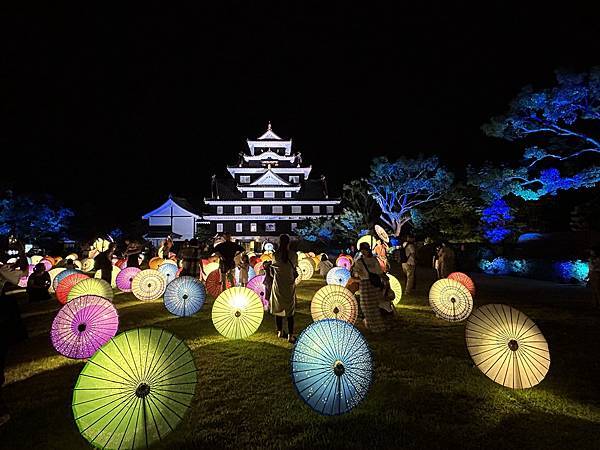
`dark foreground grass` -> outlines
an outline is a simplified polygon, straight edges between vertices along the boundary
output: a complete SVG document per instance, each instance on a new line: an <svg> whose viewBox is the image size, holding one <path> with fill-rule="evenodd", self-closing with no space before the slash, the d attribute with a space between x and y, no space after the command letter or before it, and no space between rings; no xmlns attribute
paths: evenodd
<svg viewBox="0 0 600 450"><path fill-rule="evenodd" d="M464 324L450 324L436 319L426 304L429 282L420 275L420 291L404 301L392 330L379 337L363 330L375 356L374 383L367 399L352 412L340 417L321 417L308 408L297 395L291 381L289 363L292 346L275 337L273 319L267 314L258 332L246 341L228 341L216 332L210 318L210 303L194 318L173 318L159 302L141 303L128 294L118 295L114 301L119 309L121 330L149 325L166 328L185 340L195 355L199 381L192 407L181 426L156 448L170 449L217 448L504 448L543 449L600 448L600 314L587 306L585 289L525 280L477 277L478 291L476 304L499 302L511 304L531 316L540 326L550 344L552 363L548 377L537 387L523 391L508 390L494 383L473 367L464 343ZM57 307L51 302L39 305L24 305L23 310L31 339L10 351L5 398L12 412L12 420L0 430L0 449L74 449L90 447L75 427L70 407L72 389L83 363L58 356L50 344L48 332ZM315 279L302 284L297 317L299 331L310 323L309 300L324 281Z"/></svg>

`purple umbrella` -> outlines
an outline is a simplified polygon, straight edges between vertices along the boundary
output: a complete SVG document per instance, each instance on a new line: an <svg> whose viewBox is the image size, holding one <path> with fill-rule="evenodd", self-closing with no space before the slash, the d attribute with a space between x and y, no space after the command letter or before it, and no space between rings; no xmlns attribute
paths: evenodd
<svg viewBox="0 0 600 450"><path fill-rule="evenodd" d="M54 319L51 329L51 338L54 348L60 353L68 358L79 359L89 358L103 345L116 335L118 327L118 313L110 301L102 297L93 295L85 295L74 299L63 306Z"/></svg>
<svg viewBox="0 0 600 450"><path fill-rule="evenodd" d="M135 267L127 267L119 272L116 278L116 284L118 289L124 292L132 292L132 281L135 276L142 270Z"/></svg>
<svg viewBox="0 0 600 450"><path fill-rule="evenodd" d="M263 304L264 311L269 309L269 299L266 298L266 288L264 284L265 275L257 275L248 281L247 287L253 291L258 294Z"/></svg>

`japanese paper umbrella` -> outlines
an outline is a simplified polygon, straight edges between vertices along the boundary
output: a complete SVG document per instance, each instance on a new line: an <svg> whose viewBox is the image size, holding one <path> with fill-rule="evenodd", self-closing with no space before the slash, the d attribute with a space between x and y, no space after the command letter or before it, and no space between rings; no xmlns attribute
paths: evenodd
<svg viewBox="0 0 600 450"><path fill-rule="evenodd" d="M178 272L178 268L176 264L177 263L166 263L161 265L158 269L158 271L162 273L166 278L168 284L176 278Z"/></svg>
<svg viewBox="0 0 600 450"><path fill-rule="evenodd" d="M447 278L455 280L459 282L465 286L469 291L472 296L476 296L475 295L476 290L475 285L471 278L465 274L461 272L454 272L450 274L449 274Z"/></svg>
<svg viewBox="0 0 600 450"><path fill-rule="evenodd" d="M518 389L530 388L538 384L545 378L550 366L550 355L548 345L542 333L535 323L527 316L521 312L507 305L499 304L488 304L476 309L467 321L465 332L466 342L469 353L475 364L485 375L497 383L509 388Z"/></svg>
<svg viewBox="0 0 600 450"><path fill-rule="evenodd" d="M258 275L249 280L247 287L253 291L258 294L262 302L264 310L268 310L269 306L269 299L266 298L266 288L264 284L265 275Z"/></svg>
<svg viewBox="0 0 600 450"><path fill-rule="evenodd" d="M298 270L300 277L301 275L302 280L309 280L314 274L314 268L313 264L310 260L306 259L303 259L298 262Z"/></svg>
<svg viewBox="0 0 600 450"><path fill-rule="evenodd" d="M395 295L393 302L394 305L398 305L400 303L402 295L402 288L400 283L398 279L394 276L388 273L387 275L389 280L390 288L393 291Z"/></svg>
<svg viewBox="0 0 600 450"><path fill-rule="evenodd" d="M69 292L77 283L81 281L89 278L89 276L85 274L81 273L76 273L67 276L60 281L57 286L55 294L58 301L62 304L66 303Z"/></svg>
<svg viewBox="0 0 600 450"><path fill-rule="evenodd" d="M351 259L349 257L342 255L337 258L336 262L336 266L338 267L342 267L348 270L350 270L352 263Z"/></svg>
<svg viewBox="0 0 600 450"><path fill-rule="evenodd" d="M48 289L50 293L54 293L55 292L54 281L59 274L67 270L66 268L53 268L48 271L48 273L50 277L51 283Z"/></svg>
<svg viewBox="0 0 600 450"><path fill-rule="evenodd" d="M448 321L460 321L464 320L471 314L473 307L473 300L467 288L457 281L448 279L440 279L431 286L429 294L429 303L437 316Z"/></svg>
<svg viewBox="0 0 600 450"><path fill-rule="evenodd" d="M86 258L81 261L82 266L82 270L85 272L89 272L93 271L94 267L94 260L91 258Z"/></svg>
<svg viewBox="0 0 600 450"><path fill-rule="evenodd" d="M159 257L153 257L149 262L149 268L154 270L158 269L158 267L164 263L164 259Z"/></svg>
<svg viewBox="0 0 600 450"><path fill-rule="evenodd" d="M375 225L375 231L379 238L384 241L384 242L389 243L389 237L386 231L379 225Z"/></svg>
<svg viewBox="0 0 600 450"><path fill-rule="evenodd" d="M131 292L132 288L132 282L134 277L142 270L136 267L127 267L121 270L117 276L116 279L117 288L124 292Z"/></svg>
<svg viewBox="0 0 600 450"><path fill-rule="evenodd" d="M116 266L116 265L112 267L111 278L111 287L117 287L116 279L121 270L118 266ZM99 270L95 272L94 278L102 278L102 269Z"/></svg>
<svg viewBox="0 0 600 450"><path fill-rule="evenodd" d="M133 279L132 284L132 292L138 300L148 301L157 299L163 295L167 285L167 280L164 274L163 274L157 270L149 269L140 271Z"/></svg>
<svg viewBox="0 0 600 450"><path fill-rule="evenodd" d="M184 276L175 279L167 285L164 295L164 304L168 311L177 316L191 316L200 310L205 302L206 294L205 287L200 281L193 277L189 276Z"/></svg>
<svg viewBox="0 0 600 450"><path fill-rule="evenodd" d="M50 271L51 270L53 266L52 261L49 260L45 258L40 261L44 266L46 271Z"/></svg>
<svg viewBox="0 0 600 450"><path fill-rule="evenodd" d="M211 272L207 277L205 283L206 290L211 296L215 298L221 294L222 290L221 274L219 270ZM228 277L226 280L226 289L231 288L231 282Z"/></svg>
<svg viewBox="0 0 600 450"><path fill-rule="evenodd" d="M212 309L212 317L213 323L218 332L224 336L231 339L243 339L253 334L258 328L262 321L264 312L261 300L257 294L249 288L241 287L233 287L221 293L216 299Z"/></svg>
<svg viewBox="0 0 600 450"><path fill-rule="evenodd" d="M108 300L112 301L114 296L112 288L109 283L101 279L93 278L87 278L76 283L69 291L67 297L67 302L71 302L75 298L86 295L93 295L102 297Z"/></svg>
<svg viewBox="0 0 600 450"><path fill-rule="evenodd" d="M146 448L167 436L182 420L188 409L194 395L197 382L197 372L191 352L185 343L166 330L155 328L138 328L121 333L101 347L89 360L82 369L74 389L72 407L75 421L83 437L96 447L110 449L131 449Z"/></svg>
<svg viewBox="0 0 600 450"><path fill-rule="evenodd" d="M66 269L65 267L65 269L55 274L53 280L51 277L52 281L52 286L54 291L55 291L57 287L59 282L66 277L70 275L80 273L79 271L72 269ZM52 277L52 275L50 272L50 276ZM59 270L59 268L56 269Z"/></svg>
<svg viewBox="0 0 600 450"><path fill-rule="evenodd" d="M372 379L372 356L366 341L360 332L348 322L334 319L325 319L312 323L299 335L291 357L291 367L293 382L300 397L315 411L324 415L340 415L348 412L362 401L368 392Z"/></svg>
<svg viewBox="0 0 600 450"><path fill-rule="evenodd" d="M342 286L346 286L351 275L349 270L341 267L335 267L328 271L326 278L326 282L331 285L333 284Z"/></svg>
<svg viewBox="0 0 600 450"><path fill-rule="evenodd" d="M77 298L63 306L54 319L51 329L51 338L53 346L58 352L67 357L76 359L89 358L103 345L115 335L118 329L118 314L112 303L103 297L92 295L85 295Z"/></svg>
<svg viewBox="0 0 600 450"><path fill-rule="evenodd" d="M316 321L326 319L337 319L346 321L354 325L358 315L358 304L353 293L344 287L337 285L326 285L318 290L315 294L311 302L311 312L312 318Z"/></svg>

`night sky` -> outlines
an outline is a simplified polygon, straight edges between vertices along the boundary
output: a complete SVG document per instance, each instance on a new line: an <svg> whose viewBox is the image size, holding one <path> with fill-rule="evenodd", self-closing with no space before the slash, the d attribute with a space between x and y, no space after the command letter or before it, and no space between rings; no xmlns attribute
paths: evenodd
<svg viewBox="0 0 600 450"><path fill-rule="evenodd" d="M3 165L1 188L49 192L74 209L94 210L99 223L109 225L131 220L159 205L169 193L185 196L197 204L210 192L210 174L225 175L225 165L237 163L237 154L245 148L245 140L264 133L268 119L281 137L292 137L305 162L313 165L313 178L324 172L333 187L367 174L370 158L379 155L437 154L460 176L467 162L480 163L485 159L506 160L517 158L521 147L483 136L480 127L489 117L503 112L523 85L550 86L557 68L584 70L600 63L600 42L596 15L591 6L578 8L571 1L554 10L548 2L510 5L505 2L483 9L450 4L395 2L396 8L363 1L352 7L346 2L218 2L190 2L185 9L145 6L135 9L85 9L75 2L68 7L2 12L2 131L0 135Z"/></svg>

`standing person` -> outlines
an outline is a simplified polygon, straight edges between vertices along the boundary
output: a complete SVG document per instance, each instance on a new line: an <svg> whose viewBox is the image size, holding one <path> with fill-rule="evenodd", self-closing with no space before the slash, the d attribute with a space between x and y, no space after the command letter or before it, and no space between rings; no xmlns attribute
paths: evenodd
<svg viewBox="0 0 600 450"><path fill-rule="evenodd" d="M220 257L219 268L221 276L222 290L225 291L227 284L227 278L229 277L231 286L235 285L233 272L235 268L235 263L234 259L237 253L245 251L243 247L231 241L231 235L228 233L224 233L222 237L224 240L214 247L214 252Z"/></svg>
<svg viewBox="0 0 600 450"><path fill-rule="evenodd" d="M333 263L331 262L326 254L321 255L321 260L318 265L319 272L321 276L326 277L328 273L333 267Z"/></svg>
<svg viewBox="0 0 600 450"><path fill-rule="evenodd" d="M297 253L289 251L290 237L283 233L279 238L279 244L278 248L274 253L271 268L273 276L272 290L270 296L270 313L275 316L277 333L278 337L285 338L285 334L283 330L283 318L286 317L288 330L287 337L289 343L296 343L296 338L294 335L294 319L296 299L295 282L297 274Z"/></svg>
<svg viewBox="0 0 600 450"><path fill-rule="evenodd" d="M28 265L23 245L21 243L17 243L19 250L19 256L17 262L13 264L2 266L0 273L0 426L4 425L10 419L10 415L6 406L3 400L2 391L2 387L5 381L5 362L7 353L10 346L19 342L27 338L27 331L22 321L16 297L6 295L7 288L12 287L16 288L20 278L28 273Z"/></svg>
<svg viewBox="0 0 600 450"><path fill-rule="evenodd" d="M26 289L30 303L49 299L50 297L48 290L51 284L51 279L43 263L39 263L35 265L33 272L29 277L27 281L27 287Z"/></svg>
<svg viewBox="0 0 600 450"><path fill-rule="evenodd" d="M168 236L165 240L161 246L158 251L158 256L163 259L169 259L170 253L171 250L173 246L173 242L170 236Z"/></svg>
<svg viewBox="0 0 600 450"><path fill-rule="evenodd" d="M371 331L376 333L385 331L385 324L378 305L384 301L384 283L381 277L384 275L378 260L372 253L369 243L361 242L359 249L361 256L354 263L351 269L353 279L359 282L360 298L360 304L364 317L365 326Z"/></svg>
<svg viewBox="0 0 600 450"><path fill-rule="evenodd" d="M406 262L402 262L402 269L406 277L406 283L405 294L408 295L415 289L416 285L415 273L416 271L416 248L414 242L414 238L410 235L403 244L404 248Z"/></svg>
<svg viewBox="0 0 600 450"><path fill-rule="evenodd" d="M437 245L434 250L433 255L432 262L432 266L435 272L436 279L441 279L440 275L439 264L440 264L439 253L441 249L441 245Z"/></svg>
<svg viewBox="0 0 600 450"><path fill-rule="evenodd" d="M111 284L112 280L112 272L113 268L112 263L112 259L113 255L116 245L113 241L108 246L107 250L100 253L94 258L94 268L101 271L101 279Z"/></svg>
<svg viewBox="0 0 600 450"><path fill-rule="evenodd" d="M239 282L241 286L246 287L248 281L250 264L248 255L244 252L240 257L240 261L238 265L239 273Z"/></svg>
<svg viewBox="0 0 600 450"><path fill-rule="evenodd" d="M127 259L127 267L135 267L139 268L139 257L142 250L142 246L136 241L132 240L126 240L125 242L127 245L124 255Z"/></svg>
<svg viewBox="0 0 600 450"><path fill-rule="evenodd" d="M447 242L442 242L440 251L438 252L439 258L439 273L441 278L447 278L449 274L454 271L455 259L455 255L453 249L449 246Z"/></svg>
<svg viewBox="0 0 600 450"><path fill-rule="evenodd" d="M178 257L182 270L180 276L191 276L195 278L200 278L200 275L203 271L200 251L197 239L193 238L190 241L186 240L183 245L183 246L179 252Z"/></svg>
<svg viewBox="0 0 600 450"><path fill-rule="evenodd" d="M589 285L592 290L592 297L594 304L595 308L600 308L600 248L597 246L592 248L590 252L589 267Z"/></svg>

